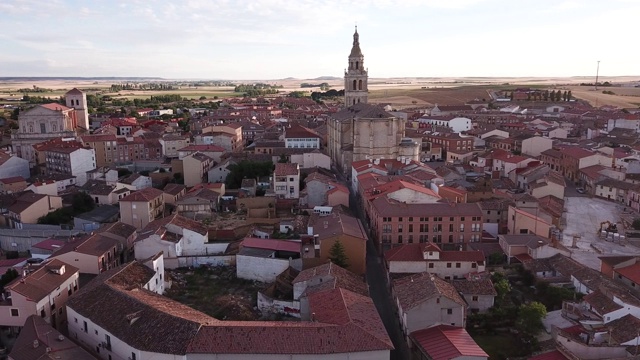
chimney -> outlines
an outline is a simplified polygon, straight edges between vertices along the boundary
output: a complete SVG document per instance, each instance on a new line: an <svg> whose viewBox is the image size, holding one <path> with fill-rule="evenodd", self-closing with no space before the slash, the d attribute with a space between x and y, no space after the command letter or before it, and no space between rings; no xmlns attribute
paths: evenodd
<svg viewBox="0 0 640 360"><path fill-rule="evenodd" d="M33 343L33 347L34 349L39 347L39 342L38 340L34 340Z"/></svg>

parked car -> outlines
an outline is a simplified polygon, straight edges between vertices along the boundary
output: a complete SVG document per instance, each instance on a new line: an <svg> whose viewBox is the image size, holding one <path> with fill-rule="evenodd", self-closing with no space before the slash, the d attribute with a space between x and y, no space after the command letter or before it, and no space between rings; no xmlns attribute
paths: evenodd
<svg viewBox="0 0 640 360"><path fill-rule="evenodd" d="M586 192L584 188L577 188L576 191L577 192L580 194L585 194Z"/></svg>
<svg viewBox="0 0 640 360"><path fill-rule="evenodd" d="M41 258L31 258L27 260L28 265L29 264L39 264L43 262L45 260Z"/></svg>

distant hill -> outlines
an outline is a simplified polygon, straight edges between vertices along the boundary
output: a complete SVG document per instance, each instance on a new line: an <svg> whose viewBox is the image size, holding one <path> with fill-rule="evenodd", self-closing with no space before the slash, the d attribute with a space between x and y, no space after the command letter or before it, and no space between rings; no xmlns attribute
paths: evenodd
<svg viewBox="0 0 640 360"><path fill-rule="evenodd" d="M318 77L310 80L340 80L343 78L332 76L322 76Z"/></svg>
<svg viewBox="0 0 640 360"><path fill-rule="evenodd" d="M134 80L138 81L143 80L147 81L150 80L165 80L164 78L158 77L0 77L0 81L40 81L63 80L73 80L96 81L103 81L107 80L111 81L115 80L119 81L128 80Z"/></svg>

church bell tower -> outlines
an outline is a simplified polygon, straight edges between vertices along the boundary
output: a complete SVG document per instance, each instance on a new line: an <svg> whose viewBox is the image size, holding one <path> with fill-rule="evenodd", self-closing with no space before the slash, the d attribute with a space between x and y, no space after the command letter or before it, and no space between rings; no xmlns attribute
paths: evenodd
<svg viewBox="0 0 640 360"><path fill-rule="evenodd" d="M364 57L360 48L359 35L356 28L353 37L353 45L348 60L349 64L348 68L345 72L345 108L359 103L367 103L368 99L368 74L364 67L363 61Z"/></svg>

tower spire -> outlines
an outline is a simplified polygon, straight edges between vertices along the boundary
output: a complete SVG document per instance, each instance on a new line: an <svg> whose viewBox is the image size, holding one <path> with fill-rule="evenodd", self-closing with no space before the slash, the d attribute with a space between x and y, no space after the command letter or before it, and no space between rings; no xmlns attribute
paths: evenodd
<svg viewBox="0 0 640 360"><path fill-rule="evenodd" d="M359 36L356 23L353 38L353 45L349 57L348 56L349 65L348 69L345 73L345 105L348 106L354 105L358 103L366 103L368 99L368 89L367 85L368 81L368 74L364 67L364 57L360 48Z"/></svg>

